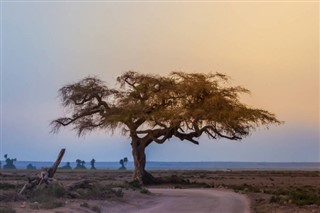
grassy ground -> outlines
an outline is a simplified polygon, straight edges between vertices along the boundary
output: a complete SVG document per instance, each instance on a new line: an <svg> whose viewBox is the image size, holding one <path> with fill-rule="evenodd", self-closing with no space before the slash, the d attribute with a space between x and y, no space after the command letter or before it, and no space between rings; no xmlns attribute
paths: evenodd
<svg viewBox="0 0 320 213"><path fill-rule="evenodd" d="M290 212L312 212L316 213L320 212L320 173L316 171L191 171L152 171L153 175L162 179L164 183L149 187L192 188L220 188L232 190L236 192L245 194L250 198L253 212L259 212L263 213L276 212L283 213ZM76 205L81 209L87 209L94 212L100 212L100 207L93 202L89 201L96 200L112 200L117 202L132 196L150 196L148 190L135 182L131 182L132 172L128 171L96 170L98 171L87 170L85 171L58 171L55 176L58 181L47 189L38 189L29 193L22 197L17 197L16 194L23 185L27 181L27 177L32 177L37 171L16 170L18 171L3 171L2 169L0 183L0 212L21 212L23 208L32 210L47 209L54 209L62 206ZM89 186L82 188L77 188L71 191L66 191L64 186L79 180L87 180L90 182Z"/></svg>

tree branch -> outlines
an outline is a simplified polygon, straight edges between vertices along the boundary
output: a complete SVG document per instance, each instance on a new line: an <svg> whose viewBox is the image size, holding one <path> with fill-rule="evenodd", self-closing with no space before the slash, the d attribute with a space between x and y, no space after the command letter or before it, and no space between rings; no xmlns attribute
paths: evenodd
<svg viewBox="0 0 320 213"><path fill-rule="evenodd" d="M57 132L61 126L67 126L72 123L83 117L90 115L92 115L96 113L100 112L100 109L95 109L97 110L87 111L86 111L73 118L66 117L57 119L52 121L51 124L52 125L54 126L52 130L53 132Z"/></svg>
<svg viewBox="0 0 320 213"><path fill-rule="evenodd" d="M193 139L193 137L198 137L201 135L197 136L195 135L199 135L195 132L189 133L187 134L181 133L177 131L174 133L174 137L175 136L181 140L181 141L186 140L187 140L197 145L199 145L199 142Z"/></svg>

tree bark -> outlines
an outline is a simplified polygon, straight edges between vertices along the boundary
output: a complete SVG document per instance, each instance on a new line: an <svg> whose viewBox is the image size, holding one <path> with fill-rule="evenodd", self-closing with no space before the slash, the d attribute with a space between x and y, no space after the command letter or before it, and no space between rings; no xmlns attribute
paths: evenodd
<svg viewBox="0 0 320 213"><path fill-rule="evenodd" d="M153 184L158 183L158 180L145 170L146 160L145 149L146 147L137 140L135 140L133 139L131 144L132 146L132 151L134 162L134 170L133 179L137 181L141 184Z"/></svg>
<svg viewBox="0 0 320 213"><path fill-rule="evenodd" d="M61 149L61 150L55 162L52 166L48 171L48 176L49 178L53 178L54 175L63 157L65 152L65 148Z"/></svg>
<svg viewBox="0 0 320 213"><path fill-rule="evenodd" d="M41 185L45 179L46 184L48 180L52 179L57 170L58 167L62 159L65 152L65 151L64 147L60 152L55 163L52 165L53 166L44 172L48 175L45 178L42 174L44 171L43 171L38 174L33 178L27 178L29 179L28 183L25 184L21 190L20 189L19 195L23 194L26 189L30 190L36 187Z"/></svg>

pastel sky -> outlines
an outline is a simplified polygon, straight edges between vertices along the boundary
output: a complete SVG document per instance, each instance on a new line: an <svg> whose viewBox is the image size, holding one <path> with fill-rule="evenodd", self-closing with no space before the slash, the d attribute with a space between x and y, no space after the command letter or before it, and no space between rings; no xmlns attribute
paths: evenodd
<svg viewBox="0 0 320 213"><path fill-rule="evenodd" d="M197 2L105 2L37 1L31 2L3 1L1 5L1 33L2 37L1 52L1 159L7 154L20 160L53 161L61 148L66 147L65 161L74 161L78 158L88 161L93 158L99 161L117 161L126 155L131 161L130 138L116 133L112 135L105 132L94 132L80 139L68 128L57 134L50 134L50 121L62 115L64 111L60 104L57 91L65 84L74 82L89 75L95 75L107 82L107 86L114 86L116 77L129 70L164 75L174 71L199 72L221 72L230 76L232 85L241 85L251 90L252 94L241 99L250 106L266 109L276 114L285 124L268 128L260 128L248 137L239 142L223 140L210 141L205 137L201 137L199 146L173 139L163 145L152 144L147 150L148 161L246 161L269 162L320 162L319 133L319 2Z"/></svg>

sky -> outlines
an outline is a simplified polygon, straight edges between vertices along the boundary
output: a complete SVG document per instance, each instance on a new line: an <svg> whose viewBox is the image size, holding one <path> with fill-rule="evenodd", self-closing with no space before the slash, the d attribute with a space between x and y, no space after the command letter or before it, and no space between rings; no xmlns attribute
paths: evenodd
<svg viewBox="0 0 320 213"><path fill-rule="evenodd" d="M74 82L90 75L100 77L110 87L115 86L116 77L129 70L162 75L166 75L173 71L198 72L221 72L230 76L232 85L240 85L250 90L253 94L242 97L242 101L253 107L265 109L276 114L279 120L284 121L284 125L259 128L249 136L240 141L216 140L201 137L199 146L173 139L162 145L152 144L147 148L147 161L199 161L284 162L320 162L319 120L319 2L269 2L265 1L221 2L136 2L40 1L1 1L1 160L4 154L19 160L46 161L54 161L61 148L66 148L65 161L74 161L79 158L89 162L93 157L98 161L117 161L125 156L132 162L130 138L117 133L111 135L107 132L97 131L80 138L68 127L56 134L50 133L50 121L65 114L65 110L61 107L57 90L66 84Z"/></svg>

